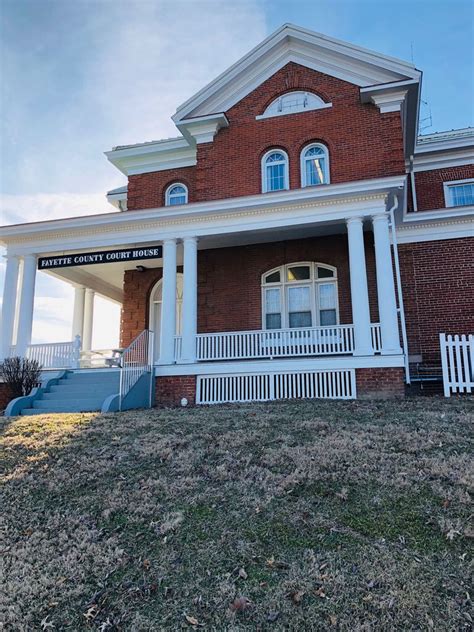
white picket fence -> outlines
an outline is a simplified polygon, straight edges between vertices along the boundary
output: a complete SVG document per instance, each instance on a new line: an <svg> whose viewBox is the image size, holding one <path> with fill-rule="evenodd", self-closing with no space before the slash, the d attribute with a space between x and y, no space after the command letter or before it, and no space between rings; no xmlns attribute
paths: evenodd
<svg viewBox="0 0 474 632"><path fill-rule="evenodd" d="M474 335L447 335L441 332L440 337L440 345L443 377L444 395L448 398L451 394L462 393L471 393L474 387Z"/></svg>
<svg viewBox="0 0 474 632"><path fill-rule="evenodd" d="M31 360L37 360L43 369L62 369L79 368L81 348L81 341L79 336L75 336L77 337L72 341L52 343L30 344L26 350L25 357ZM14 357L16 354L16 346L10 348L10 356Z"/></svg>

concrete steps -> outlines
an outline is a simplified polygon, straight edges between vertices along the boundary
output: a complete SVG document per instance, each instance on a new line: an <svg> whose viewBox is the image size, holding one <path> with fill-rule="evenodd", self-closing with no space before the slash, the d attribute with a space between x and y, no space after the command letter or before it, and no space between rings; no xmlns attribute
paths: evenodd
<svg viewBox="0 0 474 632"><path fill-rule="evenodd" d="M21 415L30 415L50 413L85 412L91 412L100 411L104 400L111 395L119 392L120 376L119 370L105 371L98 370L85 372L79 371L68 371L66 375L59 380L58 384L50 387L47 392L43 393L40 398L34 401L31 408L22 409Z"/></svg>

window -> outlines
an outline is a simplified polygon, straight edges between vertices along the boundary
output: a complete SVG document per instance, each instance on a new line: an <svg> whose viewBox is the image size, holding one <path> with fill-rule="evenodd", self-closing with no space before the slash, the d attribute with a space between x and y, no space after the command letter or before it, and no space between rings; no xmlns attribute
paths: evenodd
<svg viewBox="0 0 474 632"><path fill-rule="evenodd" d="M312 186L329 183L329 158L327 148L321 144L312 144L302 150L301 157L301 187Z"/></svg>
<svg viewBox="0 0 474 632"><path fill-rule="evenodd" d="M295 113L320 109L331 107L332 103L326 103L318 96L310 92L304 91L293 91L282 95L275 99L265 110L263 114L256 117L256 119L261 119Z"/></svg>
<svg viewBox="0 0 474 632"><path fill-rule="evenodd" d="M446 207L455 207L469 205L474 205L474 180L468 179L469 180L464 180L452 182L444 182L444 188Z"/></svg>
<svg viewBox="0 0 474 632"><path fill-rule="evenodd" d="M165 202L166 206L187 204L188 200L188 192L187 187L183 184L179 183L175 183L168 187L165 198Z"/></svg>
<svg viewBox="0 0 474 632"><path fill-rule="evenodd" d="M338 324L339 320L338 307L337 273L335 268L326 264L301 262L285 265L264 274L262 278L262 302L263 324L265 329L297 328L304 327L329 326Z"/></svg>
<svg viewBox="0 0 474 632"><path fill-rule="evenodd" d="M288 158L286 153L281 150L271 150L265 154L262 160L262 192L270 192L288 189L289 187Z"/></svg>

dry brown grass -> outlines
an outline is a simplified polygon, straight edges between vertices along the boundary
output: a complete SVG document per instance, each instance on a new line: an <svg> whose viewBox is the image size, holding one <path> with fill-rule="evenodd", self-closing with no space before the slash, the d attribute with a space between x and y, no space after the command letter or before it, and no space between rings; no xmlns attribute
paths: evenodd
<svg viewBox="0 0 474 632"><path fill-rule="evenodd" d="M114 415L51 415L1 420L3 464L0 619L7 630L213 630L458 630L472 627L470 595L470 494L473 481L472 442L473 401L422 399L399 402L305 402L189 409L141 411Z"/></svg>

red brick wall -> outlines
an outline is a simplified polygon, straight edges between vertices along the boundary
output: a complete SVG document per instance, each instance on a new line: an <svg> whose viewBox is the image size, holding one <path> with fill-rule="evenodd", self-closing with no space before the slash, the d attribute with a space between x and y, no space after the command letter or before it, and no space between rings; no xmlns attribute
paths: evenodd
<svg viewBox="0 0 474 632"><path fill-rule="evenodd" d="M186 398L189 406L195 404L196 396L196 376L161 376L156 378L155 401L155 405L176 406L181 405L182 398Z"/></svg>
<svg viewBox="0 0 474 632"><path fill-rule="evenodd" d="M424 363L439 363L439 333L465 334L474 332L474 260L473 256L474 238L465 238L409 244L400 244L399 251L405 312L410 355L422 354Z"/></svg>
<svg viewBox="0 0 474 632"><path fill-rule="evenodd" d="M445 182L474 178L474 164L426 171L415 173L415 181L418 210L420 211L446 208L443 184ZM409 209L412 210L412 204Z"/></svg>
<svg viewBox="0 0 474 632"><path fill-rule="evenodd" d="M316 261L337 267L338 281L340 321L344 323L352 323L347 240L346 234L229 248L198 251L198 331L202 333L262 329L261 300L261 277L264 272L281 265L301 261ZM134 270L124 272L124 298L121 329L121 345L125 346L148 325L148 299L154 285L161 277L161 268L139 272ZM372 321L377 322L378 316L375 270L375 259L372 233L366 233L366 260Z"/></svg>
<svg viewBox="0 0 474 632"><path fill-rule="evenodd" d="M10 402L12 398L9 386L2 382L0 382L0 413L5 410L6 406Z"/></svg>
<svg viewBox="0 0 474 632"><path fill-rule="evenodd" d="M401 174L405 173L400 113L380 113L375 105L360 103L359 87L354 85L293 63L289 63L225 113L230 123L228 128L220 130L213 142L198 145L197 166L129 177L128 210L162 206L165 187L174 180L181 180L189 185L190 201L202 201L261 193L261 173L260 160L265 151L276 146L284 148L288 152L290 163L290 188L300 188L300 152L305 145L313 141L321 141L329 147L331 183L335 183ZM334 105L330 108L255 121L255 116L261 114L269 103L280 94L295 89L311 90Z"/></svg>
<svg viewBox="0 0 474 632"><path fill-rule="evenodd" d="M149 314L148 305L148 299L152 289L155 284L162 276L162 268L153 268L140 272L137 270L127 270L124 275L124 281L123 286L124 296L121 316L120 345L124 347L128 346L135 337L148 326L148 318Z"/></svg>
<svg viewBox="0 0 474 632"><path fill-rule="evenodd" d="M364 369L356 369L356 376L357 398L390 398L405 397L404 371L402 368L366 368Z"/></svg>

